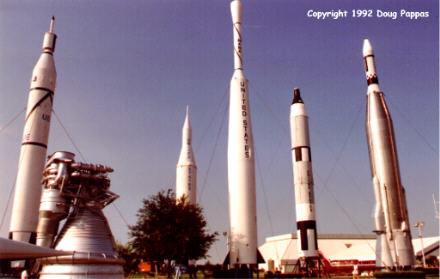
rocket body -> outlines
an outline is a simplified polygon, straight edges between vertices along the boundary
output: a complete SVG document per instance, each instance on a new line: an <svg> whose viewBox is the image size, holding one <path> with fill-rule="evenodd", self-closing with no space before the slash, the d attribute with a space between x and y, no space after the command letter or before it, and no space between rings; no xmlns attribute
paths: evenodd
<svg viewBox="0 0 440 279"><path fill-rule="evenodd" d="M319 257L318 252L315 210L314 193L314 184L313 179L311 154L307 113L298 88L294 88L294 98L291 106L290 117L292 155L294 182L296 211L299 257L314 258Z"/></svg>
<svg viewBox="0 0 440 279"><path fill-rule="evenodd" d="M180 154L176 169L176 198L179 199L185 195L187 201L194 204L196 203L197 177L196 179L197 172L197 168L192 148L192 131L188 113L188 106L184 123L182 130L182 145Z"/></svg>
<svg viewBox="0 0 440 279"><path fill-rule="evenodd" d="M390 252L382 256L382 265L389 267L411 267L415 265L414 251L412 246L408 215L405 195L405 191L401 183L395 140L392 122L383 94L379 87L378 79L376 70L373 50L367 38L364 42L363 53L368 86L367 99L366 127L372 177L376 200L375 216L376 230L380 237L386 237L386 244L381 240L382 242Z"/></svg>
<svg viewBox="0 0 440 279"><path fill-rule="evenodd" d="M256 204L254 153L247 80L244 75L242 67L241 36L241 2L236 0L231 2L231 10L233 23L234 37L234 72L230 84L229 128L228 129L228 180L229 202L230 229L229 244L229 262L231 266L238 264L257 264L257 227Z"/></svg>
<svg viewBox="0 0 440 279"><path fill-rule="evenodd" d="M38 221L38 213L42 188L41 181L46 155L49 132L56 77L57 76L53 56L55 48L56 35L53 32L53 26L54 20L52 17L50 31L45 33L43 44L43 52L33 70L27 107L25 123L20 154L11 221L10 230L10 238L21 241L35 243L35 234Z"/></svg>

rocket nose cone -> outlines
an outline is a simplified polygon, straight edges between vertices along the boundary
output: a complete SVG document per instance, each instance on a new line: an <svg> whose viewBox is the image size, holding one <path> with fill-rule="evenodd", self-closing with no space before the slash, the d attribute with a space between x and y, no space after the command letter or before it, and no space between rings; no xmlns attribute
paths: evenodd
<svg viewBox="0 0 440 279"><path fill-rule="evenodd" d="M186 107L186 112L183 128L184 132L191 129L191 126L189 118L189 106Z"/></svg>
<svg viewBox="0 0 440 279"><path fill-rule="evenodd" d="M363 50L363 56L365 57L371 55L373 55L373 49L371 44L369 40L368 39L364 39Z"/></svg>
<svg viewBox="0 0 440 279"><path fill-rule="evenodd" d="M54 28L54 24L55 18L56 17L52 16L49 29L49 32L53 33Z"/></svg>
<svg viewBox="0 0 440 279"><path fill-rule="evenodd" d="M301 99L300 92L299 88L294 88L294 97L292 103L292 104L299 103L303 103L303 100Z"/></svg>
<svg viewBox="0 0 440 279"><path fill-rule="evenodd" d="M242 12L242 4L239 0L235 0L230 3L230 4L232 19L233 23L240 22L241 22Z"/></svg>

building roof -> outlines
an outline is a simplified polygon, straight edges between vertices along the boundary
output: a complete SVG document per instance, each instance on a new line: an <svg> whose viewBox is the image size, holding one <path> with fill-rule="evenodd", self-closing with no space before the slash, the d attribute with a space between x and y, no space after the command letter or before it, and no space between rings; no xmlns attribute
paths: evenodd
<svg viewBox="0 0 440 279"><path fill-rule="evenodd" d="M325 257L331 261L340 260L376 261L376 235L372 234L320 234L318 237L318 247ZM298 255L297 234L285 234L266 238L266 241L259 249L266 261L271 259L279 263L284 262L296 261ZM434 251L438 251L440 236L433 237L424 237L423 240L425 255ZM421 243L419 237L412 240L414 250L416 255L421 255Z"/></svg>

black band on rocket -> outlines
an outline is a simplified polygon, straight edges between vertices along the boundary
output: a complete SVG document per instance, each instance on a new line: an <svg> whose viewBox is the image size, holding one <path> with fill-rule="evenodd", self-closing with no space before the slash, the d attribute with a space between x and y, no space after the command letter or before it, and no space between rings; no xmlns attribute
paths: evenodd
<svg viewBox="0 0 440 279"><path fill-rule="evenodd" d="M296 146L298 147L294 147L293 149L295 153L295 160L296 162L300 161L304 161L305 158L302 158L302 150L303 148L307 149L308 153L308 157L309 157L307 161L311 162L311 151L309 146Z"/></svg>
<svg viewBox="0 0 440 279"><path fill-rule="evenodd" d="M367 83L368 85L373 84L378 84L379 82L378 83L378 79L377 75L374 75L374 76L367 78Z"/></svg>
<svg viewBox="0 0 440 279"><path fill-rule="evenodd" d="M308 242L307 231L308 229L312 229L314 231L315 235L314 240L315 238L315 247L318 248L317 244L316 225L316 221L310 221L312 220L308 221L301 221L297 222L297 230L301 231L300 232L301 248L301 250L308 250Z"/></svg>
<svg viewBox="0 0 440 279"><path fill-rule="evenodd" d="M37 142L23 142L22 145L34 145L42 147L46 149L47 149L47 145Z"/></svg>

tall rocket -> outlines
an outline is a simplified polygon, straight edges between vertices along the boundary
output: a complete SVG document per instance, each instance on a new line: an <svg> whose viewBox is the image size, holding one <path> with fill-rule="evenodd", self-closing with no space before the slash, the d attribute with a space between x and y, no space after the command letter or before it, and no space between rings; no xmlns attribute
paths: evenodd
<svg viewBox="0 0 440 279"><path fill-rule="evenodd" d="M383 93L380 89L376 70L373 49L368 39L364 39L363 54L368 87L367 98L366 129L373 185L376 199L375 215L376 231L378 235L378 240L382 245L381 265L386 267L407 268L415 265L415 258L411 238L405 193L400 177L397 153L392 122L387 106L384 99Z"/></svg>
<svg viewBox="0 0 440 279"><path fill-rule="evenodd" d="M42 186L41 182L45 161L49 132L56 77L57 76L53 56L57 36L53 33L54 23L54 18L52 17L49 31L45 33L42 48L42 53L33 70L31 81L26 115L15 188L15 193L10 228L10 239L26 242L35 243L36 231L38 220L39 209Z"/></svg>
<svg viewBox="0 0 440 279"><path fill-rule="evenodd" d="M319 257L318 252L316 224L314 194L314 183L313 179L311 154L308 123L308 118L303 100L301 98L299 88L294 88L294 97L291 105L290 116L291 140L294 181L296 212L299 256L306 258L315 258Z"/></svg>
<svg viewBox="0 0 440 279"><path fill-rule="evenodd" d="M192 131L190 122L189 117L189 109L187 105L186 111L186 115L184 123L182 130L182 145L179 158L176 169L176 198L178 199L185 195L187 201L194 204L196 203L196 199L197 181L196 177L197 173L197 168L192 148Z"/></svg>
<svg viewBox="0 0 440 279"><path fill-rule="evenodd" d="M252 133L250 112L247 80L243 73L242 57L241 32L242 5L239 0L235 0L231 2L231 10L233 25L234 49L234 72L230 84L230 97L229 118L228 141L228 180L229 202L230 229L229 244L229 262L231 266L238 264L257 264L257 229L256 200L254 154L253 138Z"/></svg>

